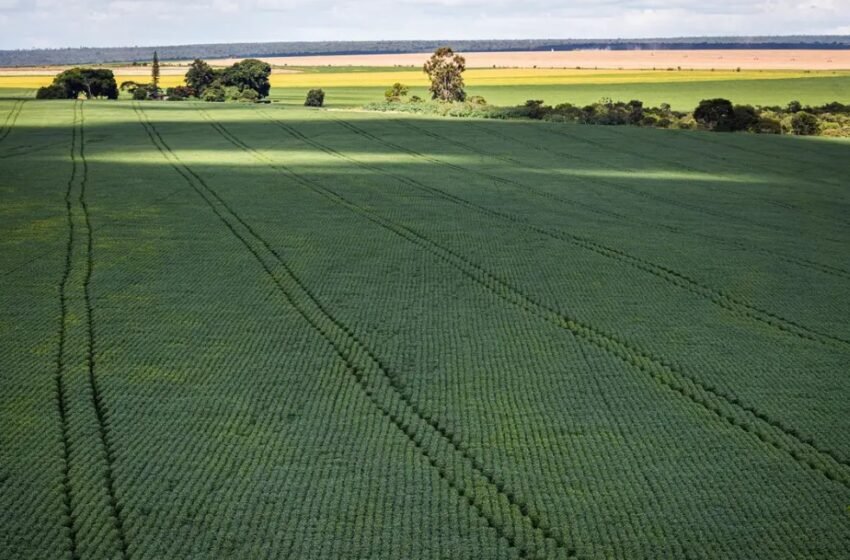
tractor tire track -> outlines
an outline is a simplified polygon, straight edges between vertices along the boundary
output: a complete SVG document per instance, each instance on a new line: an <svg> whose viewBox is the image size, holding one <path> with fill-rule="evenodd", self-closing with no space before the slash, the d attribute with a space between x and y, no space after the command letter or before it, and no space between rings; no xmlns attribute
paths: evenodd
<svg viewBox="0 0 850 560"><path fill-rule="evenodd" d="M72 265L72 257L75 232L72 209L72 191L77 178L77 109L75 101L73 109L72 136L70 152L70 158L72 166L71 174L68 180L64 199L65 203L68 235L65 250L65 259L63 271L59 284L60 319L56 360L55 378L57 407L60 424L60 435L63 449L62 458L62 482L64 525L68 536L70 553L72 560L80 560L77 548L77 533L74 510L74 499L70 476L70 466L71 446L67 408L67 401L64 376L65 368L66 325L68 321L68 311L67 294Z"/></svg>
<svg viewBox="0 0 850 560"><path fill-rule="evenodd" d="M27 100L16 100L11 110L7 115L2 128L0 128L0 143L8 136L15 125L23 109L23 107Z"/></svg>
<svg viewBox="0 0 850 560"><path fill-rule="evenodd" d="M455 491L503 540L523 558L538 551L531 545L535 536L539 535L569 557L575 556L575 551L532 516L518 499L464 448L454 435L422 412L410 399L402 389L395 373L389 371L367 346L359 339L351 329L337 320L302 282L277 251L237 214L229 206L196 172L180 161L137 103L134 108L151 141L169 163L203 199L219 219L248 250L261 265L287 301L327 342L342 361L368 399L395 427L401 431ZM469 491L460 486L444 462L425 446L425 439L444 448L445 453L452 454L462 459L462 466L470 469L475 477L506 504L508 514L520 513L520 527L500 520L482 503L475 490ZM260 244L268 255L265 259L233 222L237 223ZM384 391L397 403L388 405L378 400L384 383ZM370 381L369 377L377 377L377 384ZM276 273L274 268L281 268L284 274ZM274 260L273 264L266 263L266 259Z"/></svg>
<svg viewBox="0 0 850 560"><path fill-rule="evenodd" d="M86 191L88 179L88 163L85 156L85 127L84 104L80 104L80 142L79 153L82 164L82 175L78 200L84 219L83 223L86 237L86 255L83 285L83 297L86 311L85 318L87 337L87 361L88 377L92 398L92 404L98 424L99 436L106 460L105 482L110 504L111 514L119 541L122 559L129 559L128 546L120 505L115 492L116 484L114 470L115 457L113 445L111 441L107 407L97 379L96 368L96 346L94 312L91 294L91 281L93 270L93 233L88 206L86 200Z"/></svg>
<svg viewBox="0 0 850 560"><path fill-rule="evenodd" d="M797 337L846 350L850 349L850 340L817 330L758 307L723 291L704 284L676 270L633 255L627 252L563 230L536 226L514 215L485 207L440 189L410 179L407 184L415 184L419 188L460 204L551 238L563 241L646 272L704 299L736 315L741 316ZM527 190L527 186L512 180L447 162L415 151L378 137L344 120L336 119L343 127L357 134L391 148L405 152L415 157L469 174L474 174L499 182Z"/></svg>
<svg viewBox="0 0 850 560"><path fill-rule="evenodd" d="M600 329L569 316L541 302L458 253L427 237L424 233L389 219L350 201L340 194L292 171L286 170L310 189L427 250L460 271L504 300L569 331L577 337L587 341L627 363L651 374L656 381L713 413L728 423L751 433L775 447L786 452L799 462L850 488L850 473L837 474L850 467L850 463L828 450L817 446L811 439L801 435L796 429L787 426L750 405L744 403L737 397L705 383L697 376L686 372L683 368ZM327 153L370 169L377 169L372 165L362 163L313 140L278 120L274 122L295 137ZM793 442L793 448L770 439L762 432L750 427L753 417L775 429ZM729 416L720 406L711 403L710 399L719 400L727 407L739 413L744 419ZM808 454L819 457L819 461L805 460L797 447L807 450ZM394 173L384 172L389 176L396 177ZM247 145L237 140L242 147Z"/></svg>

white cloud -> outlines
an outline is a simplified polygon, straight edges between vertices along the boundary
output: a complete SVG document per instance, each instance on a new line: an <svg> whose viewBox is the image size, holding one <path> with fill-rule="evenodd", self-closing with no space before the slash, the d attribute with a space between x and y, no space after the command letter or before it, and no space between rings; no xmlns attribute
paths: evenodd
<svg viewBox="0 0 850 560"><path fill-rule="evenodd" d="M50 46L101 46L303 40L452 39L652 37L698 35L741 35L830 34L850 32L850 0L624 0L525 0L389 0L320 2L303 0L189 0L182 2L159 0L0 0L0 10L6 21L1 20L0 48L26 48L44 45L45 37ZM39 28L39 38L33 37L28 30Z"/></svg>

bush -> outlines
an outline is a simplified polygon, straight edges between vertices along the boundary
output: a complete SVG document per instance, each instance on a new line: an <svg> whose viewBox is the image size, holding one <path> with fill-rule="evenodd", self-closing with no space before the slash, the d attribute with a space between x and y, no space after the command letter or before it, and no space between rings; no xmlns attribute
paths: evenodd
<svg viewBox="0 0 850 560"><path fill-rule="evenodd" d="M795 100L790 102L789 103L787 107L788 112L792 113L796 113L802 110L802 106L800 102Z"/></svg>
<svg viewBox="0 0 850 560"><path fill-rule="evenodd" d="M755 108L749 105L735 105L733 108L733 121L730 130L733 131L742 131L749 130L758 123L759 117Z"/></svg>
<svg viewBox="0 0 850 560"><path fill-rule="evenodd" d="M414 95L410 97L409 101L412 103L419 103L423 102L423 99L417 95Z"/></svg>
<svg viewBox="0 0 850 560"><path fill-rule="evenodd" d="M224 89L220 86L210 86L205 89L202 97L203 101L210 102L224 102L226 99L226 94Z"/></svg>
<svg viewBox="0 0 850 560"><path fill-rule="evenodd" d="M518 108L520 113L524 113L527 118L534 119L541 119L546 115L552 111L552 107L543 105L544 101L542 100L527 100L524 105Z"/></svg>
<svg viewBox="0 0 850 560"><path fill-rule="evenodd" d="M132 98L135 100L146 100L150 98L149 89L145 86L139 86L132 90Z"/></svg>
<svg viewBox="0 0 850 560"><path fill-rule="evenodd" d="M69 97L68 93L63 86L56 84L49 85L39 88L36 94L36 99L68 99Z"/></svg>
<svg viewBox="0 0 850 560"><path fill-rule="evenodd" d="M407 96L409 89L408 87L398 82L396 82L389 88L385 92L385 99L389 102L399 102L401 98Z"/></svg>
<svg viewBox="0 0 850 560"><path fill-rule="evenodd" d="M246 89L241 92L237 100L240 102L251 102L251 103L259 101L260 97L256 91L252 89Z"/></svg>
<svg viewBox="0 0 850 560"><path fill-rule="evenodd" d="M793 134L803 136L814 135L818 134L820 127L817 117L809 113L802 111L795 113L791 120L791 129Z"/></svg>
<svg viewBox="0 0 850 560"><path fill-rule="evenodd" d="M780 121L767 117L761 117L748 129L751 131L758 134L782 134L782 127Z"/></svg>
<svg viewBox="0 0 850 560"><path fill-rule="evenodd" d="M715 131L729 131L733 130L735 119L734 107L728 99L716 98L715 99L701 100L698 106L694 111L693 116L695 121L705 128Z"/></svg>
<svg viewBox="0 0 850 560"><path fill-rule="evenodd" d="M176 86L174 87L170 87L166 89L166 96L168 100L178 101L186 99L195 96L195 90L189 87L185 86Z"/></svg>
<svg viewBox="0 0 850 560"><path fill-rule="evenodd" d="M486 105L487 103L484 97L475 95L477 96L471 96L466 99L466 102L472 105Z"/></svg>
<svg viewBox="0 0 850 560"><path fill-rule="evenodd" d="M325 94L322 89L311 89L308 93L304 104L305 106L314 107L322 107L324 102Z"/></svg>

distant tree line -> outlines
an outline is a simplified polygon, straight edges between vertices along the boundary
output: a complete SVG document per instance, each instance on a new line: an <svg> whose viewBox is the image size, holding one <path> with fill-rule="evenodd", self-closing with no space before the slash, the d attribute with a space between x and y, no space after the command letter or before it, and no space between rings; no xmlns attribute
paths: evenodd
<svg viewBox="0 0 850 560"><path fill-rule="evenodd" d="M433 51L443 45L444 41L419 40L415 41L356 41L205 44L147 47L85 48L0 50L0 66L21 66L89 64L147 61L152 48L156 49L163 60L173 60L310 55L355 54L385 54ZM547 39L519 40L465 40L450 41L457 51L531 51L597 49L626 50L647 49L850 49L850 36L843 35L825 36L686 37L680 38L593 40Z"/></svg>

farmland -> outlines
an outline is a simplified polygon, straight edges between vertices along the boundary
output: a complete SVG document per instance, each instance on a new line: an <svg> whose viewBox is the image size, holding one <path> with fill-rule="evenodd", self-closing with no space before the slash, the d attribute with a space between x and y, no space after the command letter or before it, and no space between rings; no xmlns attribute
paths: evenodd
<svg viewBox="0 0 850 560"><path fill-rule="evenodd" d="M194 103L31 101L0 98L0 427L0 558L493 558L841 558L850 550L850 202L846 183L850 144L835 140L506 121L446 120L293 107Z"/></svg>
<svg viewBox="0 0 850 560"><path fill-rule="evenodd" d="M650 106L668 103L676 110L692 110L702 98L722 97L746 104L783 106L793 99L813 106L835 101L850 103L850 70L686 70L615 70L532 68L475 68L467 71L465 76L469 95L481 95L490 103L503 106L522 104L528 99L542 99L551 104L567 102L579 105L593 103L604 97L619 100L640 99ZM396 81L411 86L411 95L427 96L427 78L420 68L402 67L391 68L377 67L302 66L298 67L275 67L271 77L271 96L273 101L288 104L302 104L309 88L323 88L327 93L327 105L333 107L357 107L383 99L384 90ZM0 96L21 95L50 83L60 68L44 69L0 69ZM144 81L150 71L143 67L115 67L118 84L127 80ZM182 85L185 67L164 67L162 87Z"/></svg>

